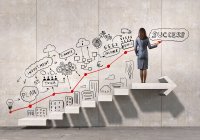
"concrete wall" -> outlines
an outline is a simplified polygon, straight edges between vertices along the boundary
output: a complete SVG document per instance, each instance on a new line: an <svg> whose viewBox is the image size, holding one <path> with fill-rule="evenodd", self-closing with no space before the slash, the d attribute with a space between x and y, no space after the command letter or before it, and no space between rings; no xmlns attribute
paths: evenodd
<svg viewBox="0 0 200 140"><path fill-rule="evenodd" d="M58 53L71 48L75 48L78 39L82 37L87 39L91 42L93 38L97 37L100 31L104 30L114 36L120 33L121 28L128 28L132 30L132 35L135 40L139 27L145 27L148 33L153 29L160 28L184 28L188 30L190 34L189 38L183 42L176 42L168 41L164 42L157 48L149 51L149 63L148 78L147 82L156 82L159 77L165 75L169 76L177 85L176 89L166 97L158 96L159 91L155 90L141 91L134 91L128 96L114 97L113 102L103 102L97 104L97 108L93 109L81 109L80 115L66 115L64 121L52 121L53 126L75 126L79 127L86 126L200 126L200 112L199 108L200 102L200 89L199 72L200 64L198 61L198 56L200 51L199 46L200 42L198 36L200 29L199 11L200 3L194 0L145 0L143 1L137 0L43 0L0 0L0 78L0 105L1 109L0 114L0 126L17 126L17 120L26 116L26 110L22 110L9 114L6 99L15 99L13 107L15 108L27 105L27 102L18 101L21 89L26 85L32 85L36 79L29 79L24 76L24 70L31 64L45 56L43 52L44 47L48 44L52 44L56 46ZM87 84L90 79L98 79L102 85L105 81L104 78L110 74L115 73L118 77L123 76L124 61L129 60L134 60L135 66L133 79L128 81L130 87L130 82L140 82L136 62L136 55L133 53L114 64L111 71L104 71L92 76L86 78L83 83ZM71 85L75 84L79 77L75 76L70 77ZM48 100L36 105L48 108ZM49 91L44 94L40 94L36 100L37 100L53 92ZM110 58L103 61L103 65L110 61L114 58ZM58 90L65 90L65 85ZM61 99L66 96L61 96L56 99ZM82 74L86 71L78 71ZM26 78L26 84L22 83ZM37 87L41 91L45 89ZM95 50L92 47L90 51ZM42 78L38 73L38 77Z"/></svg>

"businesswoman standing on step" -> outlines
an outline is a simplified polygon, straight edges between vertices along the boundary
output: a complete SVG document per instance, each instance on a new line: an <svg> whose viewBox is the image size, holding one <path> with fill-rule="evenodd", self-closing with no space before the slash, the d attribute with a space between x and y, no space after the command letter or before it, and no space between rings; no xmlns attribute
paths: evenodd
<svg viewBox="0 0 200 140"><path fill-rule="evenodd" d="M135 52L137 56L137 61L138 69L140 69L140 73L141 83L145 83L146 81L148 65L148 52L147 45L149 49L152 49L158 47L156 46L162 42L160 41L158 41L152 45L150 43L149 39L146 34L146 32L144 28L140 28L139 31L138 36L135 41Z"/></svg>

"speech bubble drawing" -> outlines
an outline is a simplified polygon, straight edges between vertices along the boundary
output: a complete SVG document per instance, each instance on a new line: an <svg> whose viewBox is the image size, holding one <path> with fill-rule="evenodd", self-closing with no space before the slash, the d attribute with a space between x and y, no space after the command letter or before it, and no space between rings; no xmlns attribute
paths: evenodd
<svg viewBox="0 0 200 140"><path fill-rule="evenodd" d="M159 28L157 29L152 29L149 35L149 38L153 41L161 40L163 41L167 41L182 42L186 40L189 36L189 31L184 28Z"/></svg>
<svg viewBox="0 0 200 140"><path fill-rule="evenodd" d="M74 54L75 54L75 50L73 48L69 48L71 49L68 49L64 51L59 54L60 59L66 59Z"/></svg>
<svg viewBox="0 0 200 140"><path fill-rule="evenodd" d="M53 61L54 60L50 57L45 57L41 59L30 65L25 71L25 76L29 78L33 77L37 72L43 69L47 68L52 65Z"/></svg>
<svg viewBox="0 0 200 140"><path fill-rule="evenodd" d="M120 50L120 48L119 47L115 47L110 49L109 49L103 52L104 57L108 58L106 57L109 57L114 56L118 54L119 54Z"/></svg>
<svg viewBox="0 0 200 140"><path fill-rule="evenodd" d="M39 93L38 88L34 86L24 86L21 91L20 94L22 100L26 102L30 102L29 103L35 100L37 96Z"/></svg>

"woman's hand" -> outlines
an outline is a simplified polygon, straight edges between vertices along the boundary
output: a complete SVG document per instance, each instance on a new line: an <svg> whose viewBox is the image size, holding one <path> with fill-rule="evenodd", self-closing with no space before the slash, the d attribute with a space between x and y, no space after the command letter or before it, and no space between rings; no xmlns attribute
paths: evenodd
<svg viewBox="0 0 200 140"><path fill-rule="evenodd" d="M158 40L155 44L155 45L159 45L162 41L163 40Z"/></svg>
<svg viewBox="0 0 200 140"><path fill-rule="evenodd" d="M162 40L159 40L158 42L159 44L162 43Z"/></svg>

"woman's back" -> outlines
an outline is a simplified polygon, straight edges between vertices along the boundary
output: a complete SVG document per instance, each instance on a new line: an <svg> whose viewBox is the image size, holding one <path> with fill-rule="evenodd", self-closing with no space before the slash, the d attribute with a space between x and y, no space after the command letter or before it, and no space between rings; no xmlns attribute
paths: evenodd
<svg viewBox="0 0 200 140"><path fill-rule="evenodd" d="M147 38L143 40L138 37L136 39L136 44L138 51L142 51L147 50L147 46L148 46L149 39Z"/></svg>

